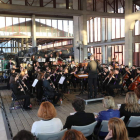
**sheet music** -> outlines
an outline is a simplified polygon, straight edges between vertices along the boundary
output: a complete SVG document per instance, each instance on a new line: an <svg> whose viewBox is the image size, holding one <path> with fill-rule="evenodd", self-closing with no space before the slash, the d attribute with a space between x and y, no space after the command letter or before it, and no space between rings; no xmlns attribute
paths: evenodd
<svg viewBox="0 0 140 140"><path fill-rule="evenodd" d="M38 82L38 79L35 79L32 85L32 87L35 87Z"/></svg>
<svg viewBox="0 0 140 140"><path fill-rule="evenodd" d="M85 77L89 75L87 75L78 75L78 77Z"/></svg>
<svg viewBox="0 0 140 140"><path fill-rule="evenodd" d="M61 76L60 81L59 79L59 84L63 84L64 80L65 80L65 76Z"/></svg>

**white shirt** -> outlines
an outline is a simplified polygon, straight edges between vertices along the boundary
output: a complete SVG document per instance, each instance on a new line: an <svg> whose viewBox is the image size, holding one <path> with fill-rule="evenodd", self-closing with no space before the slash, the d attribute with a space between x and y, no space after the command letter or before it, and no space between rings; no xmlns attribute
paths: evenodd
<svg viewBox="0 0 140 140"><path fill-rule="evenodd" d="M63 125L60 119L58 118L54 118L50 120L42 120L34 122L32 126L31 133L36 136L38 133L54 133L59 132L62 128L63 130Z"/></svg>

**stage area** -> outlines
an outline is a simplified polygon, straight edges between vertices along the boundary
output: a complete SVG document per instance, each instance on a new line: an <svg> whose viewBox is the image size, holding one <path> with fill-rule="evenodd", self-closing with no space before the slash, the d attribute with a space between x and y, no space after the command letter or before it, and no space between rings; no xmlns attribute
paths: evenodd
<svg viewBox="0 0 140 140"><path fill-rule="evenodd" d="M10 114L9 107L11 103L11 95L12 91L10 90L0 90L0 91L4 105L8 118L12 132L13 136L19 131L23 129L29 130L30 132L31 128L31 127L34 121L40 120L41 119L37 117L37 113L39 106L39 105L34 102L33 103L33 109L30 111L22 111L21 109L13 110ZM68 97L70 101L67 101L67 99L64 100L61 106L57 107L56 106L57 113L57 117L61 119L63 124L65 123L67 117L70 113L74 112L74 111L71 105L71 101L74 99L77 94L80 94L77 92L76 94L75 92L73 93L65 95ZM104 110L103 106L101 101L99 102L91 102L86 105L86 107L85 111L88 112L98 112ZM115 102L116 104L120 104L124 102L124 97L120 96L119 97L115 97ZM117 106L116 107L117 109Z"/></svg>

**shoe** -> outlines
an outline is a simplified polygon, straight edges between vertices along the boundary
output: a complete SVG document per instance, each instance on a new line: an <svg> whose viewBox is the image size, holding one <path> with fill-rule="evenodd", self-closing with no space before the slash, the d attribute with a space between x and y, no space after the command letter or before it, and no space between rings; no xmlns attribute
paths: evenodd
<svg viewBox="0 0 140 140"><path fill-rule="evenodd" d="M31 110L33 108L28 107L24 107L25 110Z"/></svg>

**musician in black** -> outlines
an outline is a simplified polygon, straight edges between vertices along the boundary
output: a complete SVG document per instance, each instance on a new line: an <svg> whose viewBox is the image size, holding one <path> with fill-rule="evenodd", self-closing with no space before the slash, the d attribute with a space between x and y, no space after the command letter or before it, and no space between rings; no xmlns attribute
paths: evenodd
<svg viewBox="0 0 140 140"><path fill-rule="evenodd" d="M108 90L106 91L110 94L109 95L114 97L115 96L114 93L114 89L121 88L122 88L122 75L119 73L119 69L117 67L114 72L114 75L112 75L112 78L114 82L113 83L109 83L106 89Z"/></svg>
<svg viewBox="0 0 140 140"><path fill-rule="evenodd" d="M23 109L24 108L26 110L30 110L31 109L30 105L31 107L30 102L30 96L25 93L23 87L22 89L22 85L21 87L18 80L18 76L16 74L12 74L14 75L11 75L10 80L10 87L14 93L14 95L15 95L17 99L24 99Z"/></svg>
<svg viewBox="0 0 140 140"><path fill-rule="evenodd" d="M60 100L61 94L56 91L55 88L55 87L50 79L50 75L46 74L44 80L43 81L44 95L45 96L47 96L53 98L53 104L56 105L57 105L58 101Z"/></svg>
<svg viewBox="0 0 140 140"><path fill-rule="evenodd" d="M88 98L94 98L92 97L96 98L97 96L97 77L98 75L97 68L100 72L100 69L98 65L99 64L94 61L94 56L92 55L91 54L90 59L92 61L89 62L87 67L87 71L89 75L88 76L88 82L90 90L90 93ZM93 88L92 87L94 84L94 97L93 94Z"/></svg>
<svg viewBox="0 0 140 140"><path fill-rule="evenodd" d="M44 61L48 63L49 62L49 58L47 54L45 54L45 58L46 60Z"/></svg>
<svg viewBox="0 0 140 140"><path fill-rule="evenodd" d="M131 76L131 80L132 80L136 77L137 73L137 70L135 65L132 66Z"/></svg>
<svg viewBox="0 0 140 140"><path fill-rule="evenodd" d="M128 87L132 82L131 76L132 78L131 73L128 66L125 66L125 75L123 76L124 78L126 74L127 74L129 78L126 80L126 83L127 89Z"/></svg>
<svg viewBox="0 0 140 140"><path fill-rule="evenodd" d="M125 73L125 69L122 63L120 66L120 72L123 76Z"/></svg>

